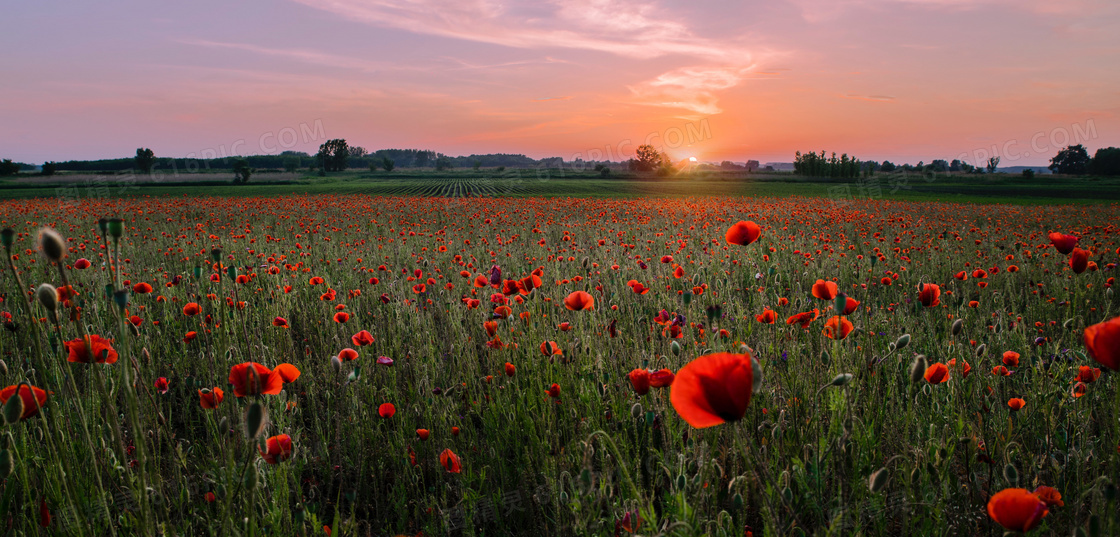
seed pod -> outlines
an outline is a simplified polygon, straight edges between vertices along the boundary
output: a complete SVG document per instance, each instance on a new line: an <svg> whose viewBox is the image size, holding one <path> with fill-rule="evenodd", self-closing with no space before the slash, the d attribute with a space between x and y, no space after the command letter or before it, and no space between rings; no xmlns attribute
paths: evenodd
<svg viewBox="0 0 1120 537"><path fill-rule="evenodd" d="M976 357L980 357L984 355L986 351L986 344L980 344L976 349Z"/></svg>
<svg viewBox="0 0 1120 537"><path fill-rule="evenodd" d="M8 372L8 367L5 361L1 360L0 361L0 376L6 376Z"/></svg>
<svg viewBox="0 0 1120 537"><path fill-rule="evenodd" d="M255 465L249 465L244 476L243 475L242 485L246 490L251 491L257 487L258 481L258 472Z"/></svg>
<svg viewBox="0 0 1120 537"><path fill-rule="evenodd" d="M848 385L851 381L853 377L853 374L847 373L843 373L838 375L830 382L830 386L841 387Z"/></svg>
<svg viewBox="0 0 1120 537"><path fill-rule="evenodd" d="M890 476L886 467L883 467L871 474L869 478L869 490L873 493L877 493L885 487L889 481Z"/></svg>
<svg viewBox="0 0 1120 537"><path fill-rule="evenodd" d="M673 340L670 346L671 350L674 355L680 355L681 351L681 347L679 343L675 340Z"/></svg>
<svg viewBox="0 0 1120 537"><path fill-rule="evenodd" d="M245 415L246 434L249 439L257 439L263 431L268 418L267 409L257 402L253 402L247 409Z"/></svg>
<svg viewBox="0 0 1120 537"><path fill-rule="evenodd" d="M826 350L822 350L821 354L820 355L820 359L821 363L826 365L829 363L830 359L830 355Z"/></svg>
<svg viewBox="0 0 1120 537"><path fill-rule="evenodd" d="M331 361L331 366L333 371L335 375L341 374L342 363L340 358L336 355L337 356L332 356Z"/></svg>
<svg viewBox="0 0 1120 537"><path fill-rule="evenodd" d="M685 489L687 482L686 476L682 473L683 474L679 474L676 480L676 488L678 491L682 491Z"/></svg>
<svg viewBox="0 0 1120 537"><path fill-rule="evenodd" d="M11 451L8 449L0 450L0 477L5 479L10 476L14 468L14 460Z"/></svg>
<svg viewBox="0 0 1120 537"><path fill-rule="evenodd" d="M895 349L900 350L908 346L911 340L910 334L904 334L898 338L895 342Z"/></svg>
<svg viewBox="0 0 1120 537"><path fill-rule="evenodd" d="M928 363L924 355L919 355L914 358L910 368L910 379L914 384L923 380L925 371L928 367Z"/></svg>
<svg viewBox="0 0 1120 537"><path fill-rule="evenodd" d="M951 334L954 336L958 335L963 329L963 319L956 319L951 326Z"/></svg>
<svg viewBox="0 0 1120 537"><path fill-rule="evenodd" d="M741 493L736 493L733 497L733 505L736 510L742 510L744 502Z"/></svg>
<svg viewBox="0 0 1120 537"><path fill-rule="evenodd" d="M5 424L14 424L20 421L24 411L24 403L22 395L19 394L19 388L23 387L22 383L17 389L17 393L9 398L7 402L3 405L2 412Z"/></svg>
<svg viewBox="0 0 1120 537"><path fill-rule="evenodd" d="M65 240L54 230L48 227L42 227L39 232L39 244L44 256L52 261L59 262L64 256L66 252Z"/></svg>
<svg viewBox="0 0 1120 537"><path fill-rule="evenodd" d="M107 229L109 235L117 239L121 238L123 236L124 228L124 223L122 219L118 218L113 218L108 220Z"/></svg>
<svg viewBox="0 0 1120 537"><path fill-rule="evenodd" d="M633 419L637 420L641 417L643 413L643 409L641 403L636 403L630 408L630 413Z"/></svg>

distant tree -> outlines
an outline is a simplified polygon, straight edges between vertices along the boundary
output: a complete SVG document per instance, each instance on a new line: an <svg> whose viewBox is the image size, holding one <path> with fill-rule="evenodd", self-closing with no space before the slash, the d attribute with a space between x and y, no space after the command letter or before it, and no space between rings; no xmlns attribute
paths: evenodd
<svg viewBox="0 0 1120 537"><path fill-rule="evenodd" d="M995 173L1000 161L1000 156L993 156L988 159L986 169L989 174Z"/></svg>
<svg viewBox="0 0 1120 537"><path fill-rule="evenodd" d="M660 167L662 159L661 153L651 145L645 144L637 148L634 161L634 166L637 171L650 171Z"/></svg>
<svg viewBox="0 0 1120 537"><path fill-rule="evenodd" d="M611 173L611 169L608 167L604 167L599 170L600 176L603 178L609 178Z"/></svg>
<svg viewBox="0 0 1120 537"><path fill-rule="evenodd" d="M388 157L382 157L381 167L387 172L392 172L395 166L395 162Z"/></svg>
<svg viewBox="0 0 1120 537"><path fill-rule="evenodd" d="M249 162L245 159L238 159L233 162L232 168L235 175L234 181L237 183L243 184L247 183L255 170L250 167Z"/></svg>
<svg viewBox="0 0 1120 537"><path fill-rule="evenodd" d="M482 165L482 161L476 159L473 164L473 169L477 171L478 170L480 169Z"/></svg>
<svg viewBox="0 0 1120 537"><path fill-rule="evenodd" d="M322 144L316 156L323 172L332 171L344 171L347 167L347 162L350 155L350 149L345 140L346 139L332 139Z"/></svg>
<svg viewBox="0 0 1120 537"><path fill-rule="evenodd" d="M1034 178L1035 174L1034 170L1029 168L1022 170L1022 176L1026 179L1030 179Z"/></svg>
<svg viewBox="0 0 1120 537"><path fill-rule="evenodd" d="M435 164L435 169L438 171L443 171L452 168L452 164L450 159L446 156L441 155L436 159Z"/></svg>
<svg viewBox="0 0 1120 537"><path fill-rule="evenodd" d="M949 171L950 164L944 160L940 159L934 159L927 167L927 171L942 173Z"/></svg>
<svg viewBox="0 0 1120 537"><path fill-rule="evenodd" d="M1104 175L1111 176L1120 175L1120 148L1112 147L1107 148L1101 148L1096 151L1090 165L1090 172L1096 175Z"/></svg>
<svg viewBox="0 0 1120 537"><path fill-rule="evenodd" d="M738 170L742 170L746 168L741 165L735 164L734 162L725 160L720 163L720 169L725 170L731 171Z"/></svg>
<svg viewBox="0 0 1120 537"><path fill-rule="evenodd" d="M299 169L301 162L300 157L293 156L289 156L284 158L283 163L284 169L289 172L294 172Z"/></svg>
<svg viewBox="0 0 1120 537"><path fill-rule="evenodd" d="M414 161L414 165L417 167L422 167L426 166L428 162L431 158L433 156L431 151L418 151L415 156Z"/></svg>
<svg viewBox="0 0 1120 537"><path fill-rule="evenodd" d="M0 176L8 176L17 174L19 172L20 168L19 164L14 163L11 159L4 159L0 164Z"/></svg>
<svg viewBox="0 0 1120 537"><path fill-rule="evenodd" d="M1049 169L1054 173L1078 175L1085 174L1088 170L1091 160L1085 148L1080 144L1067 147L1059 151L1057 155L1051 159Z"/></svg>
<svg viewBox="0 0 1120 537"><path fill-rule="evenodd" d="M361 158L367 155L367 151L363 147L357 146L349 147L349 156L355 158Z"/></svg>
<svg viewBox="0 0 1120 537"><path fill-rule="evenodd" d="M957 172L962 171L962 161L958 159L954 159L949 165L949 172Z"/></svg>
<svg viewBox="0 0 1120 537"><path fill-rule="evenodd" d="M372 173L378 169L380 162L378 159L374 159L370 161L369 165L369 169Z"/></svg>
<svg viewBox="0 0 1120 537"><path fill-rule="evenodd" d="M44 176L52 176L56 173L57 169L57 163L49 161L43 164L41 168L41 174Z"/></svg>
<svg viewBox="0 0 1120 537"><path fill-rule="evenodd" d="M891 163L890 161L884 160L880 167L881 172L889 173L895 171L896 167L895 164Z"/></svg>
<svg viewBox="0 0 1120 537"><path fill-rule="evenodd" d="M966 173L970 173L974 172L975 168L975 167L970 164L961 161L960 166L960 170Z"/></svg>
<svg viewBox="0 0 1120 537"><path fill-rule="evenodd" d="M155 163L155 158L154 153L151 149L145 148L138 148L136 151L135 161L136 169L142 173L151 173L153 167Z"/></svg>

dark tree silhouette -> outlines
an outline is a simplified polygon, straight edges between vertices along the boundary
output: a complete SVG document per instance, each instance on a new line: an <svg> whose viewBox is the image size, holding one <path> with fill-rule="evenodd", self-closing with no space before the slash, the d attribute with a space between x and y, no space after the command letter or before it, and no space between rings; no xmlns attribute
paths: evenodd
<svg viewBox="0 0 1120 537"><path fill-rule="evenodd" d="M155 158L154 153L151 149L145 148L139 148L136 150L135 163L136 169L142 173L151 173L153 167L155 163Z"/></svg>
<svg viewBox="0 0 1120 537"><path fill-rule="evenodd" d="M1112 147L1107 148L1101 148L1096 151L1090 165L1090 172L1097 175L1107 175L1111 176L1120 175L1120 148Z"/></svg>
<svg viewBox="0 0 1120 537"><path fill-rule="evenodd" d="M1049 168L1053 173L1078 175L1087 173L1091 160L1085 148L1080 144L1067 147L1059 151L1057 155L1051 159Z"/></svg>

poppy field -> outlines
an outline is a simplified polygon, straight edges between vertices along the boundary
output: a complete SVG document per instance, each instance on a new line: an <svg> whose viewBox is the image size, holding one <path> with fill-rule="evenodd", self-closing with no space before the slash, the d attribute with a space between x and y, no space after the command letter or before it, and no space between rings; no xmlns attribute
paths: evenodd
<svg viewBox="0 0 1120 537"><path fill-rule="evenodd" d="M0 411L0 526L8 535L749 535L1120 535L1120 314L1113 287L1120 251L1116 205L1015 206L860 200L841 206L815 198L710 197L609 199L297 195L253 198L89 198L67 207L45 198L0 201L0 227L6 258L0 283Z"/></svg>

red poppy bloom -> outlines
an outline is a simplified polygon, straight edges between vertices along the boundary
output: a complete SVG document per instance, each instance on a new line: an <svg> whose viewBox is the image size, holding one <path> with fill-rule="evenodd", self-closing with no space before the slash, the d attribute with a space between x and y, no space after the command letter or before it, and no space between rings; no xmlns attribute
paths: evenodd
<svg viewBox="0 0 1120 537"><path fill-rule="evenodd" d="M291 364L282 363L273 370L273 373L279 374L284 383L289 383L295 381L301 374L300 370Z"/></svg>
<svg viewBox="0 0 1120 537"><path fill-rule="evenodd" d="M1018 398L1011 398L1008 402L1009 408L1014 411L1017 411L1024 407L1026 403L1024 399Z"/></svg>
<svg viewBox="0 0 1120 537"><path fill-rule="evenodd" d="M1055 488L1043 485L1040 485L1032 492L1049 507L1061 507L1065 505L1062 499L1061 493Z"/></svg>
<svg viewBox="0 0 1120 537"><path fill-rule="evenodd" d="M417 429L416 432L418 438L422 441L426 441L429 437L430 431L426 429Z"/></svg>
<svg viewBox="0 0 1120 537"><path fill-rule="evenodd" d="M514 364L506 362L504 366L505 374L509 377L513 377L516 372L516 368Z"/></svg>
<svg viewBox="0 0 1120 537"><path fill-rule="evenodd" d="M1008 376L1012 373L1005 366L999 365L992 368L992 374L996 376Z"/></svg>
<svg viewBox="0 0 1120 537"><path fill-rule="evenodd" d="M845 339L854 328L853 324L844 317L834 316L827 322L823 331L824 335L832 339L839 340Z"/></svg>
<svg viewBox="0 0 1120 537"><path fill-rule="evenodd" d="M584 291L575 291L568 295L564 300L564 306L568 309L573 311L590 310L594 308L594 298L588 293Z"/></svg>
<svg viewBox="0 0 1120 537"><path fill-rule="evenodd" d="M189 303L185 304L182 311L184 315L189 316L193 316L198 315L201 311L199 304L194 302Z"/></svg>
<svg viewBox="0 0 1120 537"><path fill-rule="evenodd" d="M952 368L956 367L961 374L962 378L966 378L970 373L972 369L969 363L962 359L958 362L959 361L955 358L948 361L948 366ZM958 368L958 363L960 364Z"/></svg>
<svg viewBox="0 0 1120 537"><path fill-rule="evenodd" d="M919 301L926 307L932 307L940 304L939 298L941 293L939 285L933 284L922 284L919 294Z"/></svg>
<svg viewBox="0 0 1120 537"><path fill-rule="evenodd" d="M371 345L374 341L372 334L366 330L363 330L353 335L351 338L352 343L356 346L366 346Z"/></svg>
<svg viewBox="0 0 1120 537"><path fill-rule="evenodd" d="M774 324L777 319L777 313L767 308L760 314L756 316L757 322L765 324Z"/></svg>
<svg viewBox="0 0 1120 537"><path fill-rule="evenodd" d="M849 315L857 311L860 305L859 301L851 297L847 297L846 300L843 315Z"/></svg>
<svg viewBox="0 0 1120 537"><path fill-rule="evenodd" d="M69 352L66 361L76 363L94 363L113 364L118 360L118 354L111 346L112 340L106 339L96 335L89 335L85 339L79 338L64 343Z"/></svg>
<svg viewBox="0 0 1120 537"><path fill-rule="evenodd" d="M559 385L555 383L553 383L546 392L550 397L555 398L559 398L561 393L561 389Z"/></svg>
<svg viewBox="0 0 1120 537"><path fill-rule="evenodd" d="M1009 367L1018 367L1020 357L1019 353L1012 351L1005 351L1002 356L1002 363Z"/></svg>
<svg viewBox="0 0 1120 537"><path fill-rule="evenodd" d="M662 388L671 386L675 379L675 374L670 370L666 368L658 371L654 371L650 373L650 383L653 388Z"/></svg>
<svg viewBox="0 0 1120 537"><path fill-rule="evenodd" d="M169 390L169 380L165 377L159 377L154 384L155 389L161 394L166 394Z"/></svg>
<svg viewBox="0 0 1120 537"><path fill-rule="evenodd" d="M1093 368L1089 366L1080 366L1075 381L1087 383L1086 384L1094 382L1100 377L1102 371L1098 368Z"/></svg>
<svg viewBox="0 0 1120 537"><path fill-rule="evenodd" d="M239 397L264 394L279 394L282 389L284 380L280 374L260 364L253 362L232 365L228 381L234 386L234 396Z"/></svg>
<svg viewBox="0 0 1120 537"><path fill-rule="evenodd" d="M636 393L640 396L647 394L649 391L651 386L650 371L647 369L633 369L628 375L632 387Z"/></svg>
<svg viewBox="0 0 1120 537"><path fill-rule="evenodd" d="M384 403L379 406L378 411L379 415L383 418L389 419L394 415L396 411L395 406L391 403Z"/></svg>
<svg viewBox="0 0 1120 537"><path fill-rule="evenodd" d="M1056 232L1051 232L1048 237L1051 242L1062 255L1071 253L1074 249L1079 239L1078 237L1071 235L1067 235Z"/></svg>
<svg viewBox="0 0 1120 537"><path fill-rule="evenodd" d="M1083 382L1078 382L1071 388L1071 395L1076 398L1079 398L1083 396L1087 393L1088 389L1087 385Z"/></svg>
<svg viewBox="0 0 1120 537"><path fill-rule="evenodd" d="M440 463L448 472L457 474L461 472L461 462L459 456L457 455L448 448L442 451L440 455Z"/></svg>
<svg viewBox="0 0 1120 537"><path fill-rule="evenodd" d="M812 311L799 313L792 316L787 319L787 324L800 324L801 328L807 329L811 322L819 316L819 310L815 309Z"/></svg>
<svg viewBox="0 0 1120 537"><path fill-rule="evenodd" d="M258 449L263 459L269 464L277 464L287 460L292 456L293 448L291 437L286 434L281 434L267 439L266 443L267 451L262 451L258 445Z"/></svg>
<svg viewBox="0 0 1120 537"><path fill-rule="evenodd" d="M335 314L333 318L336 323L345 323L349 320L350 316L348 313L340 311Z"/></svg>
<svg viewBox="0 0 1120 537"><path fill-rule="evenodd" d="M359 357L359 353L355 350L351 348L344 348L339 352L338 356L340 360L345 361L351 361L356 359Z"/></svg>
<svg viewBox="0 0 1120 537"><path fill-rule="evenodd" d="M224 398L224 392L220 388L216 387L212 389L200 389L198 392L200 399L200 406L204 409L216 409Z"/></svg>
<svg viewBox="0 0 1120 537"><path fill-rule="evenodd" d="M752 221L739 221L731 226L725 234L725 239L728 244L745 246L754 242L760 238L761 234L761 229L759 225Z"/></svg>
<svg viewBox="0 0 1120 537"><path fill-rule="evenodd" d="M812 293L814 297L825 300L834 300L838 293L838 285L834 282L819 279L812 285Z"/></svg>
<svg viewBox="0 0 1120 537"><path fill-rule="evenodd" d="M153 288L149 283L141 282L134 285L132 289L134 293L139 294L147 294L153 292Z"/></svg>
<svg viewBox="0 0 1120 537"><path fill-rule="evenodd" d="M195 331L189 331L184 335L183 342L185 343L189 343L194 340L197 336L197 332Z"/></svg>
<svg viewBox="0 0 1120 537"><path fill-rule="evenodd" d="M1009 488L1001 491L992 496L987 505L988 514L996 522L1008 530L1026 532L1038 526L1048 511L1047 504L1034 494L1025 489L1017 488Z"/></svg>
<svg viewBox="0 0 1120 537"><path fill-rule="evenodd" d="M1083 334L1084 343L1091 357L1100 364L1114 371L1120 370L1120 317L1116 317L1108 321L1087 327Z"/></svg>
<svg viewBox="0 0 1120 537"><path fill-rule="evenodd" d="M281 317L275 317L272 322L272 326L283 328L288 328L289 326L287 320Z"/></svg>
<svg viewBox="0 0 1120 537"><path fill-rule="evenodd" d="M678 265L675 269L673 274L676 279L679 279L683 277L685 273L684 272L683 267L679 266Z"/></svg>
<svg viewBox="0 0 1120 537"><path fill-rule="evenodd" d="M544 341L540 346L540 351L544 356L563 355L563 352L555 341Z"/></svg>
<svg viewBox="0 0 1120 537"><path fill-rule="evenodd" d="M91 262L87 259L83 258L79 258L74 264L74 268L81 270L87 269L91 266Z"/></svg>
<svg viewBox="0 0 1120 537"><path fill-rule="evenodd" d="M1083 273L1089 266L1089 258L1090 252L1079 248L1075 248L1070 256L1069 264L1074 273L1079 274Z"/></svg>
<svg viewBox="0 0 1120 537"><path fill-rule="evenodd" d="M928 367L924 374L924 377L927 382L931 384L940 384L948 381L950 377L950 373L948 367L942 363L934 363Z"/></svg>
<svg viewBox="0 0 1120 537"><path fill-rule="evenodd" d="M48 393L37 387L22 384L18 386L9 386L0 391L0 405L6 403L18 391L23 403L23 408L22 413L19 419L22 420L35 416L38 411L46 402L48 398Z"/></svg>
<svg viewBox="0 0 1120 537"><path fill-rule="evenodd" d="M713 353L696 358L678 371L670 392L670 401L680 416L693 427L703 428L741 419L744 415L751 398L753 383L753 372L750 354Z"/></svg>

